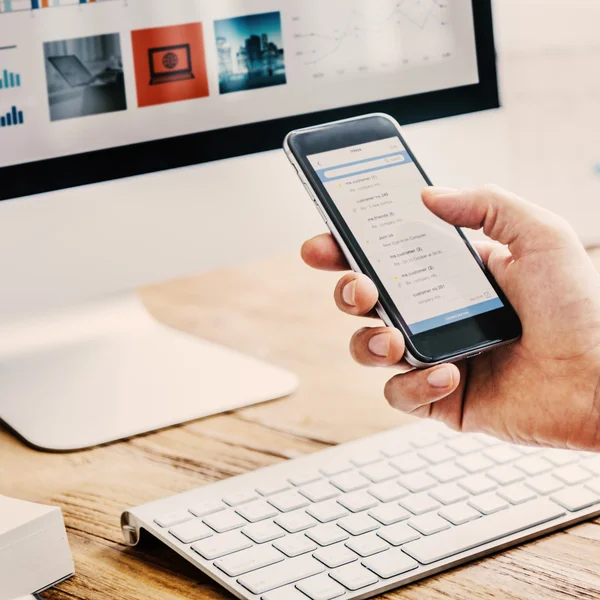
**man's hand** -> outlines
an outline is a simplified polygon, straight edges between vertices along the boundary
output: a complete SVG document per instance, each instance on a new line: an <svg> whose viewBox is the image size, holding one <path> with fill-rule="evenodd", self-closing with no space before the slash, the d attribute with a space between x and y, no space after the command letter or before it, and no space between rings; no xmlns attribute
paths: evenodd
<svg viewBox="0 0 600 600"><path fill-rule="evenodd" d="M481 189L460 191L430 188L423 191L423 202L437 216L453 225L482 230L495 241L476 244L478 251L519 315L523 325L523 336L519 342L456 365L441 365L427 370L406 372L392 377L386 386L385 396L394 408L420 417L437 419L458 430L483 432L517 443L594 450L600 450L600 277L572 229L560 218L501 189L492 186ZM397 366L406 371L401 359L404 353L404 340L399 330L383 327L358 330L351 342L351 352L359 363L371 366ZM335 300L341 310L352 315L365 315L372 312L379 296L374 284L364 275L348 273L341 278L335 290ZM348 265L330 234L322 234L305 243L302 249L302 257L308 265L321 270L348 270Z"/></svg>

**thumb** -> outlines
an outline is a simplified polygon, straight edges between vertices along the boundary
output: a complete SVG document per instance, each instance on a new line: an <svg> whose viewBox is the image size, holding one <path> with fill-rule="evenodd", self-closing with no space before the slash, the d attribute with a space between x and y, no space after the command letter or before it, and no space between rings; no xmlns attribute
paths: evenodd
<svg viewBox="0 0 600 600"><path fill-rule="evenodd" d="M573 234L568 225L564 220L548 211L496 186L487 186L478 189L452 190L431 187L424 190L422 195L424 203L431 212L448 223L473 229L483 228L484 233L494 240L508 246L512 255L516 258L532 251L544 251L561 247L570 240Z"/></svg>

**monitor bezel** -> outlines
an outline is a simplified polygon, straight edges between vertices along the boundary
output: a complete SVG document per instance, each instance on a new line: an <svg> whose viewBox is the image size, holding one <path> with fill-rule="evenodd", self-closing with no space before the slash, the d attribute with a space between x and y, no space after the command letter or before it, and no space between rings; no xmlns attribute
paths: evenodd
<svg viewBox="0 0 600 600"><path fill-rule="evenodd" d="M472 0L479 83L427 93L355 105L283 118L144 142L0 168L3 184L0 188L0 201L187 166L280 148L284 137L289 131L325 122L348 118L371 112L382 112L390 114L402 125L496 108L500 106L498 86L491 0Z"/></svg>

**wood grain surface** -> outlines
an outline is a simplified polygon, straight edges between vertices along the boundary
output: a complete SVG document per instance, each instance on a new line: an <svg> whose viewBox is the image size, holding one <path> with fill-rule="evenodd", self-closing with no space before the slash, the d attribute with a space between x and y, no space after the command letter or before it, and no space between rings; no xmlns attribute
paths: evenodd
<svg viewBox="0 0 600 600"><path fill-rule="evenodd" d="M0 494L57 505L63 508L78 575L43 595L46 600L138 600L143 599L226 598L231 597L188 563L158 543L128 549L123 543L118 520L123 509L406 423L412 420L390 409L383 398L382 387L391 371L362 368L352 362L347 350L349 336L362 323L337 312L331 298L335 274L310 272L296 257L285 257L183 280L143 290L142 295L152 314L169 325L248 353L297 372L302 384L292 397L217 416L115 444L73 454L43 454L30 449L0 428ZM544 600L572 599L591 600L600 598L600 521L583 524L385 595L389 598L445 600L453 599ZM600 265L600 251L592 254Z"/></svg>

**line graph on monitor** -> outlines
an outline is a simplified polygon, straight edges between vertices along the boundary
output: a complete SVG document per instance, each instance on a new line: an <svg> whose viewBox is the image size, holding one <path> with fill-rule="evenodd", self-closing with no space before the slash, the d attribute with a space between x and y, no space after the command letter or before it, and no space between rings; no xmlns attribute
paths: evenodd
<svg viewBox="0 0 600 600"><path fill-rule="evenodd" d="M292 17L294 53L299 68L311 79L354 77L358 74L372 75L435 63L454 57L455 41L449 0L348 0L343 3L321 3L317 6L305 6L302 14Z"/></svg>

